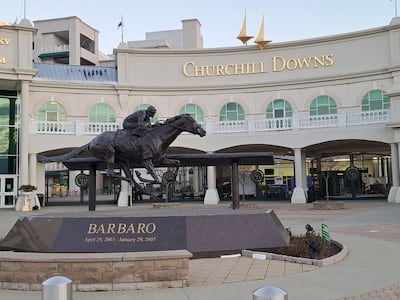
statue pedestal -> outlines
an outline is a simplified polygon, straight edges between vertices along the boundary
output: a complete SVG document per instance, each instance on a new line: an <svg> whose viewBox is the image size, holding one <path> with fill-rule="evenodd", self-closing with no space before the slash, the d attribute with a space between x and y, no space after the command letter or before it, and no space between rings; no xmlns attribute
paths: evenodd
<svg viewBox="0 0 400 300"><path fill-rule="evenodd" d="M7 250L37 252L85 252L129 252L160 251L186 249L193 253L221 251L238 251L244 249L261 249L287 246L291 237L272 210L266 211L262 209L242 209L237 211L227 208L200 208L168 207L156 209L125 210L92 212L70 212L22 216L18 219L5 238L0 241L0 250Z"/></svg>
<svg viewBox="0 0 400 300"><path fill-rule="evenodd" d="M35 192L20 192L20 193L17 199L15 207L15 210L20 211L28 211L26 212L32 211L35 206L39 209L40 209L40 202Z"/></svg>
<svg viewBox="0 0 400 300"><path fill-rule="evenodd" d="M22 209L24 211L32 211L30 196L31 195L28 194L24 195L24 205Z"/></svg>

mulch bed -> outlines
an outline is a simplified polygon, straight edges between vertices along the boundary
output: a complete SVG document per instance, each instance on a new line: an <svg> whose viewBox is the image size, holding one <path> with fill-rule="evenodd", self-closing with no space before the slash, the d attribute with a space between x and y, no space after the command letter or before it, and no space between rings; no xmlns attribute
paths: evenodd
<svg viewBox="0 0 400 300"><path fill-rule="evenodd" d="M322 259L330 257L338 253L342 250L336 243L331 243L324 241L320 235L313 232L309 232L304 235L296 236L291 236L289 244L287 247L270 248L258 249L248 249L250 250L273 253L278 254L296 257L318 259ZM227 251L203 252L193 253L193 259L206 258L216 258L222 255L226 255L237 254L241 253L241 250L231 250ZM312 251L313 248L316 251Z"/></svg>
<svg viewBox="0 0 400 300"><path fill-rule="evenodd" d="M274 248L264 249L261 251L266 252L296 257L318 259L322 259L330 257L338 253L342 250L336 243L330 243L323 240L321 236L313 233L307 233L306 235L300 236L292 236L289 243L289 246L285 247ZM260 251L258 248L257 251Z"/></svg>

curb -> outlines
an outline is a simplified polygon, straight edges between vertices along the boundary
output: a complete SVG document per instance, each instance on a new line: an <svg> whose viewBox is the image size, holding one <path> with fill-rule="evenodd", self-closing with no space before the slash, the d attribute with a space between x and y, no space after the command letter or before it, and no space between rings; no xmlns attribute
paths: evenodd
<svg viewBox="0 0 400 300"><path fill-rule="evenodd" d="M242 256L250 257L253 258L257 257L259 259L267 259L283 261L288 261L288 262L312 265L323 267L329 266L337 263L343 260L348 254L348 250L347 246L340 243L334 240L330 241L342 249L340 252L330 257L320 260L316 259L312 259L282 255L268 252L264 252L248 250L242 250Z"/></svg>

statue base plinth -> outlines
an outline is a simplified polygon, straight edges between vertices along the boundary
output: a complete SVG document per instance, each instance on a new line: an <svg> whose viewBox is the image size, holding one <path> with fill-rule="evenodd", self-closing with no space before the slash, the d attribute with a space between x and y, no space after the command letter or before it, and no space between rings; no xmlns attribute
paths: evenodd
<svg viewBox="0 0 400 300"><path fill-rule="evenodd" d="M88 212L50 214L22 217L16 222L7 235L0 243L0 249L21 251L38 252L121 252L157 251L185 249L193 253L277 247L287 246L289 242L289 233L283 226L273 211L266 211L259 209L232 210L227 208L163 208L132 211Z"/></svg>

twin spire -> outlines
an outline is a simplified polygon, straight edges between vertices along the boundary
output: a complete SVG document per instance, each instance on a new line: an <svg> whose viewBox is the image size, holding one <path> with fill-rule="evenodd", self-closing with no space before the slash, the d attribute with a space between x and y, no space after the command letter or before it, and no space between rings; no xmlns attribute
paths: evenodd
<svg viewBox="0 0 400 300"><path fill-rule="evenodd" d="M258 44L259 48L262 50L265 46L271 42L271 40L265 40L264 37L264 17L263 15L261 26L258 34L255 40L255 43ZM248 40L252 39L254 37L252 36L248 36L247 33L247 28L246 11L245 13L244 19L243 23L242 28L237 38L238 39L245 45L247 45Z"/></svg>

